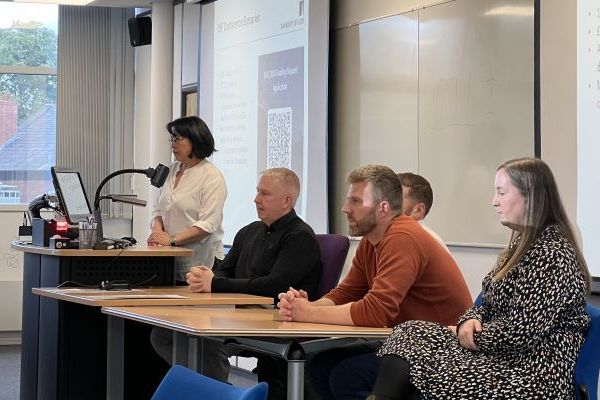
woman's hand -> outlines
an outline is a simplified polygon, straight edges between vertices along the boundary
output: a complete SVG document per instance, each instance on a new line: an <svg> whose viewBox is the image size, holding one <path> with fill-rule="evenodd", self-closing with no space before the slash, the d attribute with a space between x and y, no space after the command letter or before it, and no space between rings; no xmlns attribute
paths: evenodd
<svg viewBox="0 0 600 400"><path fill-rule="evenodd" d="M458 340L461 345L466 348L475 351L479 351L479 349L475 343L474 338L474 333L482 331L482 326L480 321L476 319L470 319L461 323L457 331Z"/></svg>
<svg viewBox="0 0 600 400"><path fill-rule="evenodd" d="M166 232L161 230L153 230L150 235L147 241L149 245L156 245L169 246L170 244L170 237L169 233Z"/></svg>

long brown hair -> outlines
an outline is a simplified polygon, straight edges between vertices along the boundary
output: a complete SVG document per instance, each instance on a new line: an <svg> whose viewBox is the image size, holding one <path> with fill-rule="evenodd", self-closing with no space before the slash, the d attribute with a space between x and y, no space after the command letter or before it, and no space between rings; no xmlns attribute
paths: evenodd
<svg viewBox="0 0 600 400"><path fill-rule="evenodd" d="M564 209L553 174L547 164L543 160L532 158L520 158L507 161L498 167L497 171L504 170L514 185L525 199L525 222L521 233L513 230L511 242L515 244L509 246L498 256L497 269L494 280L502 279L524 256L544 229L549 226L555 226L574 248L579 268L586 281L588 292L591 284L589 271L581 250L577 242L571 225ZM517 235L522 235L516 242Z"/></svg>

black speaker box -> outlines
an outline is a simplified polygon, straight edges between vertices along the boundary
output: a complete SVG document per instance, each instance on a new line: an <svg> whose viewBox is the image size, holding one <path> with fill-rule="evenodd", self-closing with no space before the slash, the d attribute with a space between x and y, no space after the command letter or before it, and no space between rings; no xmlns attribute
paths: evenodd
<svg viewBox="0 0 600 400"><path fill-rule="evenodd" d="M133 47L141 46L151 44L151 38L152 26L151 17L141 17L137 18L130 18L128 21L128 25L130 38L130 42Z"/></svg>
<svg viewBox="0 0 600 400"><path fill-rule="evenodd" d="M34 246L45 247L49 247L49 241L50 237L54 235L56 231L56 221L54 220L47 221L41 218L32 218L32 243Z"/></svg>

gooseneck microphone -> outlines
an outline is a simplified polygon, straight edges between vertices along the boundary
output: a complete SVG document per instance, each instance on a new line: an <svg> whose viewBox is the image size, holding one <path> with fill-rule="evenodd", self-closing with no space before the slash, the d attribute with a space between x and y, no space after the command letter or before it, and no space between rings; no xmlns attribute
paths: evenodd
<svg viewBox="0 0 600 400"><path fill-rule="evenodd" d="M101 219L100 200L106 198L110 198L114 201L120 200L113 195L105 196L101 196L101 191L104 185L112 178L118 175L129 173L137 173L146 175L150 179L153 186L160 188L165 182L169 172L169 168L162 164L158 164L156 168L138 169L124 169L113 172L101 181L95 193L93 215L97 225L97 237L99 241L103 239L103 233ZM132 204L128 200L127 203ZM143 204L135 204L139 206Z"/></svg>
<svg viewBox="0 0 600 400"><path fill-rule="evenodd" d="M147 177L151 179L151 184L158 188L162 187L167 177L169 172L169 168L162 164L158 164L156 168L138 169L124 169L116 171L110 174L105 178L101 182L96 191L94 203L94 210L99 209L99 202L101 198L100 194L101 190L106 183L112 178L118 175L129 173L138 173L146 175Z"/></svg>

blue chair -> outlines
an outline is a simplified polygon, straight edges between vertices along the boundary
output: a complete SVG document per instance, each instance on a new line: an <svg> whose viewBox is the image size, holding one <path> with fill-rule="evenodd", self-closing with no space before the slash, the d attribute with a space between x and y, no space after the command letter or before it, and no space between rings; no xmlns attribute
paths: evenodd
<svg viewBox="0 0 600 400"><path fill-rule="evenodd" d="M477 297L474 302L474 306L481 306L483 302L483 294L481 291Z"/></svg>
<svg viewBox="0 0 600 400"><path fill-rule="evenodd" d="M175 364L168 372L153 395L152 400L207 400L211 399L226 400L267 400L268 386L264 381L248 388L241 388L230 385L199 374L189 369Z"/></svg>
<svg viewBox="0 0 600 400"><path fill-rule="evenodd" d="M588 304L586 310L591 319L591 326L580 352L575 368L575 374L574 378L575 384L575 395L577 400L598 400L598 381L600 370L600 308Z"/></svg>

